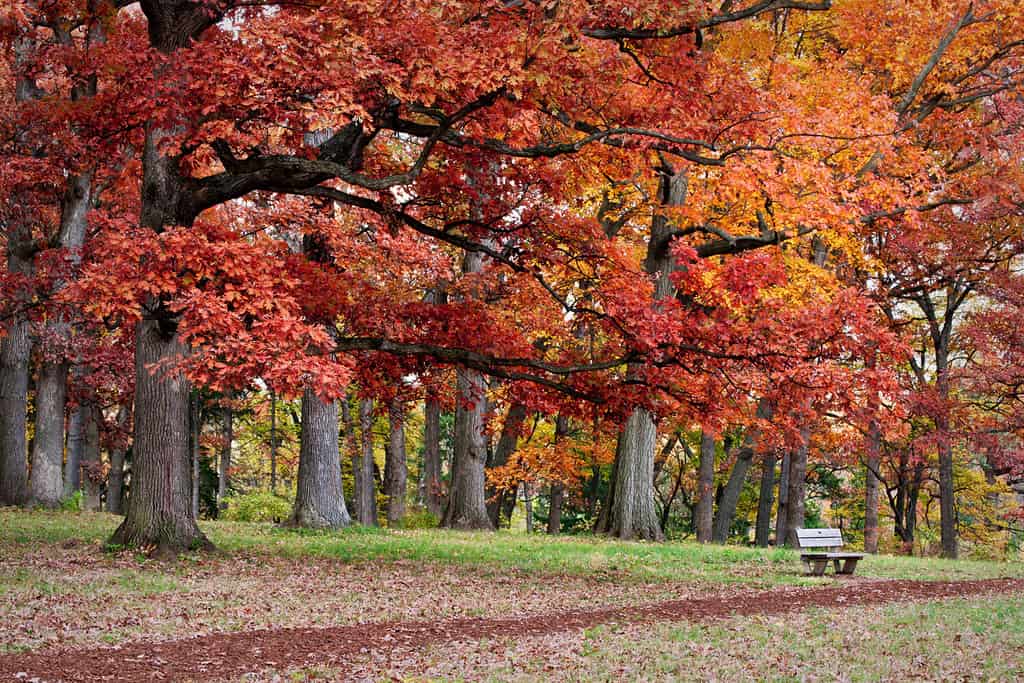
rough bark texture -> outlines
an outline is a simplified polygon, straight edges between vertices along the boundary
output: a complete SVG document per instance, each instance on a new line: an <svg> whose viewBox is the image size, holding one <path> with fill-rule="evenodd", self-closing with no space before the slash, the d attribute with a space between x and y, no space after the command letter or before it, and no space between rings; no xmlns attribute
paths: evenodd
<svg viewBox="0 0 1024 683"><path fill-rule="evenodd" d="M108 483L106 501L106 511L115 514L124 514L124 472L126 451L124 445L117 445L110 450L110 471L108 477ZM117 416L117 423L119 428L125 428L130 415L128 406L120 406Z"/></svg>
<svg viewBox="0 0 1024 683"><path fill-rule="evenodd" d="M68 417L66 459L64 466L63 497L68 498L81 488L81 466L85 440L85 408L81 402L72 408Z"/></svg>
<svg viewBox="0 0 1024 683"><path fill-rule="evenodd" d="M734 518L738 500L754 457L757 446L760 439L760 428L752 427L748 431L743 443L738 452L728 481L722 490L716 515L713 524L713 540L717 543L723 543L727 541ZM766 400L762 398L758 405L756 414L759 419L768 420L772 415L772 405Z"/></svg>
<svg viewBox="0 0 1024 683"><path fill-rule="evenodd" d="M555 483L550 486L549 505L549 512L547 526L547 533L551 535L556 535L560 533L561 525L562 508L564 499L564 486L559 483ZM555 430L555 442L558 443L568 436L569 432L569 421L567 417L563 415L559 415L556 419Z"/></svg>
<svg viewBox="0 0 1024 683"><path fill-rule="evenodd" d="M527 412L526 407L520 403L515 403L510 406L505 418L501 434L488 467L492 468L505 466L516 449L518 441ZM508 490L500 491L488 486L485 492L487 512L492 524L496 528L500 526L502 512L506 507L506 500L510 497L515 501L517 485Z"/></svg>
<svg viewBox="0 0 1024 683"><path fill-rule="evenodd" d="M785 544L789 547L797 548L799 544L796 533L798 529L804 527L805 515L805 496L810 432L808 428L802 428L801 433L802 443L790 452L790 460L787 499L787 517L785 539Z"/></svg>
<svg viewBox="0 0 1024 683"><path fill-rule="evenodd" d="M441 406L440 402L436 397L428 396L425 403L424 442L424 502L428 511L440 519L443 513L444 503L442 491L440 444L440 424Z"/></svg>
<svg viewBox="0 0 1024 683"><path fill-rule="evenodd" d="M188 549L212 547L197 525L191 512L188 437L189 384L183 376L162 371L150 372L154 365L174 360L188 351L173 332L161 330L160 320L145 319L137 325L135 360L136 382L132 471L132 493L129 497L126 517L111 539L111 543L131 547L154 547L158 555L171 556Z"/></svg>
<svg viewBox="0 0 1024 683"><path fill-rule="evenodd" d="M202 414L199 395L193 391L190 404L191 485L191 510L194 518L199 519L200 483L200 443Z"/></svg>
<svg viewBox="0 0 1024 683"><path fill-rule="evenodd" d="M226 406L223 411L222 440L223 440L218 467L217 507L219 511L226 508L226 496L229 489L232 445L234 433L233 426L233 409Z"/></svg>
<svg viewBox="0 0 1024 683"><path fill-rule="evenodd" d="M59 507L63 492L63 467L65 439L65 416L68 364L64 362L43 362L40 368L36 388L35 436L33 442L29 505L53 509Z"/></svg>
<svg viewBox="0 0 1024 683"><path fill-rule="evenodd" d="M763 456L762 465L762 476L759 494L755 533L755 544L760 547L768 547L772 523L772 514L774 499L776 456L774 451L769 451Z"/></svg>
<svg viewBox="0 0 1024 683"><path fill-rule="evenodd" d="M271 407L270 446L270 482L271 492L276 493L277 479L277 469L276 465L277 461L277 395L275 390L271 389L270 394Z"/></svg>
<svg viewBox="0 0 1024 683"><path fill-rule="evenodd" d="M656 510L653 484L656 432L653 416L645 408L637 407L631 414L619 438L617 450L614 489L605 522L607 533L624 538L639 538L658 541L664 538ZM665 214L656 213L652 219L648 249L644 264L645 269L655 280L654 302L672 296L673 288L671 276L677 266L669 249L673 227ZM686 174L665 168L663 172L659 190L659 198L663 206L682 206L686 200L688 186Z"/></svg>
<svg viewBox="0 0 1024 683"><path fill-rule="evenodd" d="M485 415L487 410L486 385L484 376L475 370L459 368L457 372L457 388L454 445L450 490L442 523L444 527L460 529L494 529L485 505L485 468L487 456L485 434Z"/></svg>
<svg viewBox="0 0 1024 683"><path fill-rule="evenodd" d="M100 418L98 406L90 402L86 407L84 427L84 445L81 466L82 471L83 509L94 512L102 510L101 493L105 478L101 461L99 423Z"/></svg>
<svg viewBox="0 0 1024 683"><path fill-rule="evenodd" d="M20 505L28 498L27 442L26 438L29 367L32 345L28 320L21 314L16 314L7 327L5 336L0 337L0 505ZM31 260L19 256L16 248L8 252L8 270L12 273L30 274L32 270ZM17 235L9 235L9 246L19 241Z"/></svg>
<svg viewBox="0 0 1024 683"><path fill-rule="evenodd" d="M378 525L376 502L376 484L374 474L373 432L373 399L361 399L360 404L360 414L361 452L358 458L358 463L354 463L355 477L355 495L356 503L355 507L358 512L357 520L361 525L374 526Z"/></svg>
<svg viewBox="0 0 1024 683"><path fill-rule="evenodd" d="M715 459L716 441L713 433L702 431L699 457L697 501L695 511L695 524L697 540L702 543L707 543L712 540L713 526L714 495L713 489L715 468Z"/></svg>
<svg viewBox="0 0 1024 683"><path fill-rule="evenodd" d="M608 532L614 536L625 539L664 540L656 510L653 484L653 474L656 428L651 413L644 408L635 408L619 437L618 447L616 456L617 466L613 504L610 510Z"/></svg>
<svg viewBox="0 0 1024 683"><path fill-rule="evenodd" d="M879 540L879 518L878 514L880 481L876 475L881 465L880 454L880 430L877 422L871 421L866 439L866 443L865 504L864 551L870 553L877 553Z"/></svg>
<svg viewBox="0 0 1024 683"><path fill-rule="evenodd" d="M400 526L406 511L405 500L408 474L405 429L405 414L401 400L395 399L389 404L389 438L386 451L384 492L387 497L387 513L388 526Z"/></svg>
<svg viewBox="0 0 1024 683"><path fill-rule="evenodd" d="M779 497L777 509L775 533L775 544L779 546L783 545L785 541L786 531L786 525L788 518L789 503L788 494L788 484L791 458L789 450L787 448L783 453L779 482Z"/></svg>
<svg viewBox="0 0 1024 683"><path fill-rule="evenodd" d="M338 405L335 401L323 402L309 388L303 392L301 414L300 451L298 470L296 496L289 525L310 528L336 528L347 526L351 521L344 499L341 475L339 441Z"/></svg>

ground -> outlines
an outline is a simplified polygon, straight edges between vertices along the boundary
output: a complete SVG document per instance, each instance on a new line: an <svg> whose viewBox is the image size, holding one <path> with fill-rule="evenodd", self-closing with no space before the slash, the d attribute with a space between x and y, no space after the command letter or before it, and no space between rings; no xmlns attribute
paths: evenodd
<svg viewBox="0 0 1024 683"><path fill-rule="evenodd" d="M413 680L746 680L1011 679L1024 677L1024 568L1023 564L874 557L864 560L854 578L806 578L794 552L687 544L649 544L505 534L368 530L304 533L262 525L209 523L203 527L222 552L161 563L102 547L117 520L108 515L0 512L0 680Z"/></svg>

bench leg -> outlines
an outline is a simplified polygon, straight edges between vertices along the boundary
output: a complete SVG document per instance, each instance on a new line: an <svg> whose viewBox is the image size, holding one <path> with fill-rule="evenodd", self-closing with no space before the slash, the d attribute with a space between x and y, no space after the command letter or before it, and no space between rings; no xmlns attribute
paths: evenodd
<svg viewBox="0 0 1024 683"><path fill-rule="evenodd" d="M828 559L817 559L813 561L814 566L812 574L816 576L823 576L827 567L828 563Z"/></svg>
<svg viewBox="0 0 1024 683"><path fill-rule="evenodd" d="M843 564L841 572L838 567L838 560L836 569L837 573L852 575L854 572L857 564L860 558L846 558Z"/></svg>
<svg viewBox="0 0 1024 683"><path fill-rule="evenodd" d="M833 558L833 565L834 571L837 575L841 573L840 560L837 558Z"/></svg>

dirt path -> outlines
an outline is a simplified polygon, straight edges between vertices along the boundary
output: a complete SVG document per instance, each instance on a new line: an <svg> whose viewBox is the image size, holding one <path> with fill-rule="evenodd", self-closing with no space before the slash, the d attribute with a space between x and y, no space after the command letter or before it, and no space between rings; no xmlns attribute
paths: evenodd
<svg viewBox="0 0 1024 683"><path fill-rule="evenodd" d="M277 670L316 665L345 669L347 660L365 650L400 645L408 647L496 637L535 636L576 630L612 622L646 623L661 621L699 621L734 616L783 613L813 607L838 607L916 600L927 600L1024 590L1024 579L997 579L978 581L942 582L849 580L840 586L767 590L733 597L680 600L624 608L563 612L524 618L463 618L439 621L375 623L329 628L304 628L250 631L154 643L137 642L118 647L50 653L42 652L0 656L0 680L89 681L195 680L223 679L270 668Z"/></svg>

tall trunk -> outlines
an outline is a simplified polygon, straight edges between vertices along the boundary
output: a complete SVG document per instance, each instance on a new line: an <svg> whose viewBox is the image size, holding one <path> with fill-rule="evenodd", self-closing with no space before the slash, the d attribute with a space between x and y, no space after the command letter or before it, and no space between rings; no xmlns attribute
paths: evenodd
<svg viewBox="0 0 1024 683"><path fill-rule="evenodd" d="M695 513L695 523L697 539L699 543L707 543L712 540L713 526L714 495L713 490L715 467L715 454L716 444L714 434L705 430L701 436L698 472L698 498Z"/></svg>
<svg viewBox="0 0 1024 683"><path fill-rule="evenodd" d="M233 410L230 406L223 409L222 442L218 471L217 511L226 509L226 498L229 487L229 482L233 439L234 435L233 424Z"/></svg>
<svg viewBox="0 0 1024 683"><path fill-rule="evenodd" d="M551 535L556 535L560 533L561 525L562 508L564 499L564 486L560 483L555 483L550 486L549 507L549 512L547 526L547 533ZM564 439L569 433L569 421L567 417L561 414L556 418L555 433L555 440L556 444Z"/></svg>
<svg viewBox="0 0 1024 683"><path fill-rule="evenodd" d="M880 481L876 475L880 467L880 446L881 436L878 423L872 419L866 438L866 457L864 547L866 553L877 553L879 540L879 520L878 516Z"/></svg>
<svg viewBox="0 0 1024 683"><path fill-rule="evenodd" d="M656 432L653 415L641 406L633 410L619 438L616 456L616 478L605 528L610 534L624 538L639 538L649 540L664 540L656 510L653 484ZM650 236L644 265L646 272L655 279L654 306L660 300L672 296L674 289L670 278L677 266L669 248L673 228L667 216L657 212L652 219ZM686 174L663 167L659 190L659 199L663 206L682 206L686 200L688 185Z"/></svg>
<svg viewBox="0 0 1024 683"><path fill-rule="evenodd" d="M460 367L457 371L457 385L454 447L449 494L442 523L443 527L465 529L494 529L486 507L485 489L486 485L485 470L487 458L486 438L487 388L484 376L478 371ZM483 256L476 252L466 252L462 266L463 273L469 274L481 272L483 268Z"/></svg>
<svg viewBox="0 0 1024 683"><path fill-rule="evenodd" d="M35 433L31 457L30 505L48 508L59 507L63 492L63 468L65 437L65 416L68 362L43 362L40 368L36 389L36 408Z"/></svg>
<svg viewBox="0 0 1024 683"><path fill-rule="evenodd" d="M760 427L750 428L737 454L736 459L728 480L721 493L718 503L718 510L714 518L712 539L717 543L725 543L728 539L730 530L734 520L737 504L760 439ZM773 412L772 406L768 400L762 398L758 404L756 416L761 420L770 420Z"/></svg>
<svg viewBox="0 0 1024 683"><path fill-rule="evenodd" d="M786 528L789 512L788 482L789 482L791 458L789 449L785 449L783 453L778 486L779 496L776 519L775 534L775 542L776 546L781 546L785 544L786 532Z"/></svg>
<svg viewBox="0 0 1024 683"><path fill-rule="evenodd" d="M760 487L755 532L755 542L758 547L768 547L771 530L772 514L775 483L775 469L777 460L775 452L771 450L764 454L762 464L763 469Z"/></svg>
<svg viewBox="0 0 1024 683"><path fill-rule="evenodd" d="M0 505L16 505L24 503L28 497L27 442L26 438L29 373L32 344L29 322L22 312L17 312L7 326L5 335L0 338ZM26 236L16 234L21 221L8 229L13 233L8 238L8 272L28 275L32 272L32 259L19 256L21 242Z"/></svg>
<svg viewBox="0 0 1024 683"><path fill-rule="evenodd" d="M105 478L103 472L100 454L100 437L99 424L100 416L98 407L91 402L85 415L85 435L82 462L83 509L94 512L102 510L101 501L101 494Z"/></svg>
<svg viewBox="0 0 1024 683"><path fill-rule="evenodd" d="M510 406L505 419L500 437L488 467L493 468L504 466L515 451L527 412L525 405L519 403L515 403ZM497 490L488 485L485 494L487 511L492 525L496 528L500 526L500 520L506 498L510 496L514 502L518 484L506 490Z"/></svg>
<svg viewBox="0 0 1024 683"><path fill-rule="evenodd" d="M533 497L531 489L531 485L527 480L522 483L525 517L526 531L528 534L533 532L533 523L534 519L533 514Z"/></svg>
<svg viewBox="0 0 1024 683"><path fill-rule="evenodd" d="M609 512L608 531L611 535L624 539L664 540L656 510L653 485L653 475L656 428L650 412L644 408L635 408L626 423L619 437L616 459L616 468L613 499Z"/></svg>
<svg viewBox="0 0 1024 683"><path fill-rule="evenodd" d="M797 529L802 528L805 521L805 498L807 465L808 461L810 429L806 427L801 430L801 443L797 449L791 451L787 497L788 503L785 542L788 547L798 547Z"/></svg>
<svg viewBox="0 0 1024 683"><path fill-rule="evenodd" d="M336 401L323 402L312 390L307 388L303 393L301 409L300 451L298 469L296 496L289 525L310 528L336 528L347 526L351 521L344 499L341 474L339 440L338 406Z"/></svg>
<svg viewBox="0 0 1024 683"><path fill-rule="evenodd" d="M405 416L402 402L396 397L389 406L389 438L386 452L384 492L388 499L387 506L387 518L389 526L400 526L405 514L405 501L407 482L407 460L405 430L404 424Z"/></svg>
<svg viewBox="0 0 1024 683"><path fill-rule="evenodd" d="M121 515L124 510L124 473L126 449L121 443L110 449L110 469L108 477L106 504L106 510L111 513ZM123 429L127 423L130 415L129 407L122 405L119 409L116 419L118 428Z"/></svg>
<svg viewBox="0 0 1024 683"><path fill-rule="evenodd" d="M67 438L67 453L64 467L63 498L69 498L77 491L81 489L81 468L85 439L86 414L85 409L86 405L83 400L72 408L68 417Z"/></svg>
<svg viewBox="0 0 1024 683"><path fill-rule="evenodd" d="M486 384L483 375L474 370L459 368L457 372L457 403L455 419L455 435L450 490L442 526L460 529L494 529L487 511L485 500L485 467L486 463L485 418L487 409Z"/></svg>
<svg viewBox="0 0 1024 683"><path fill-rule="evenodd" d="M373 426L373 399L361 399L360 404L360 411L361 453L354 467L355 477L355 508L358 512L357 521L361 524L368 526L378 525L376 503L376 484L374 475Z"/></svg>
<svg viewBox="0 0 1024 683"><path fill-rule="evenodd" d="M270 444L270 482L271 492L276 493L277 479L277 450L278 446L277 437L277 393L272 387L270 391L271 409Z"/></svg>
<svg viewBox="0 0 1024 683"><path fill-rule="evenodd" d="M949 415L943 405L936 419L936 430L938 434L939 488L940 508L940 521L942 556L946 558L955 559L958 555L958 537L954 482L953 451L951 440ZM944 402L949 395L948 360L947 349L938 348L936 354L937 377L936 388L939 396Z"/></svg>
<svg viewBox="0 0 1024 683"><path fill-rule="evenodd" d="M191 451L191 508L193 517L199 519L200 485L200 447L201 425L201 409L200 400L197 392L193 391L191 399L190 413Z"/></svg>
<svg viewBox="0 0 1024 683"><path fill-rule="evenodd" d="M440 443L440 425L441 405L437 397L431 395L426 398L424 410L425 417L424 430L424 497L427 510L440 519L443 512L443 502L441 472Z"/></svg>
<svg viewBox="0 0 1024 683"><path fill-rule="evenodd" d="M188 465L188 414L190 386L183 375L163 369L188 352L174 331L166 328L166 322L146 317L136 327L135 369L136 380L132 472L132 494L128 497L127 515L112 537L111 543L131 547L154 546L158 556L173 556L184 549L213 548L197 525L190 506L190 477ZM161 369L151 373L154 366Z"/></svg>

